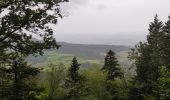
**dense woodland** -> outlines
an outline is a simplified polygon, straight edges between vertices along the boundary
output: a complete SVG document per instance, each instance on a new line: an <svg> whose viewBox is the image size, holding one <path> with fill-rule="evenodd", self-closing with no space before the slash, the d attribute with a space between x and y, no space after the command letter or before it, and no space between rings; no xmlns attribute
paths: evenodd
<svg viewBox="0 0 170 100"><path fill-rule="evenodd" d="M62 65L49 64L45 70L37 67L33 67L27 63L25 59L30 55L43 55L44 50L53 49L59 49L60 45L58 45L53 35L53 30L46 24L57 24L57 20L62 17L60 10L60 4L69 1L67 0L0 0L0 73L0 100L170 100L170 15L165 23L159 20L157 15L155 16L154 21L150 23L146 42L139 42L129 53L128 59L133 62L132 67L136 69L134 75L129 76L123 72L119 64L114 51L106 51L103 68L97 65L92 65L85 69L81 68L80 64L77 57L73 58L69 68ZM41 41L33 41L33 35L41 39Z"/></svg>

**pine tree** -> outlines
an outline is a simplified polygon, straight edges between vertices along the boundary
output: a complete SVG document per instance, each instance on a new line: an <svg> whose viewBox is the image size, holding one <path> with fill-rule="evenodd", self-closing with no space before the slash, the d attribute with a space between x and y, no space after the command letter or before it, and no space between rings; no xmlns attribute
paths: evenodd
<svg viewBox="0 0 170 100"><path fill-rule="evenodd" d="M132 49L132 52L130 54L130 58L135 61L135 65L137 69L136 69L138 81L139 79L142 82L147 82L147 80L156 81L159 76L159 72L158 70L160 66L161 66L163 61L162 60L161 50L162 48L162 42L164 35L162 31L163 25L163 23L162 22L158 20L157 15L156 15L154 20L149 26L149 35L147 37L147 42L145 43L140 42L138 45L136 45L135 49Z"/></svg>
<svg viewBox="0 0 170 100"><path fill-rule="evenodd" d="M159 67L163 65L164 63L164 61L162 59L162 54L161 50L163 49L162 47L164 38L163 27L163 23L161 20L160 22L157 15L156 15L153 23L152 21L149 28L149 34L147 38L148 43L149 47L151 50L150 54L151 58L150 65L147 66L150 66L150 70L149 70L151 74L150 77L151 75L151 80L156 81L157 81L157 80L159 76Z"/></svg>
<svg viewBox="0 0 170 100"><path fill-rule="evenodd" d="M111 49L107 54L105 58L104 68L103 66L102 70L104 70L108 72L108 77L107 75L108 80L113 80L118 77L120 77L122 73L121 72L119 67L118 69L119 63L118 65L118 60L116 59L115 54Z"/></svg>
<svg viewBox="0 0 170 100"><path fill-rule="evenodd" d="M165 34L162 47L163 59L165 62L164 61L166 67L167 66L170 70L170 14L168 17L167 23L166 21L164 28L163 29L164 34Z"/></svg>
<svg viewBox="0 0 170 100"><path fill-rule="evenodd" d="M153 22L149 25L149 34L147 37L147 42L143 43L141 42L137 45L136 46L134 50L133 48L131 54L130 52L130 57L133 61L134 59L134 65L136 66L136 70L137 74L134 80L133 85L131 91L132 94L134 94L131 99L133 100L137 99L141 100L145 100L143 99L148 96L151 97L155 97L158 99L159 97L154 96L153 90L154 86L154 84L158 82L159 74L159 67L163 65L164 62L162 58L162 47L164 38L163 27L163 23L161 20L160 22L157 15L156 15ZM135 99L132 99L133 98Z"/></svg>
<svg viewBox="0 0 170 100"><path fill-rule="evenodd" d="M148 44L146 43L144 43L140 42L139 44L134 47L136 48L131 50L133 51L129 53L129 56L130 60L134 61L134 65L136 66L136 74L137 74L135 78L135 80L147 83L150 79L151 76L149 75L152 74L148 71L150 71L150 68L151 64L150 66L151 59L150 54L151 50Z"/></svg>
<svg viewBox="0 0 170 100"><path fill-rule="evenodd" d="M170 61L169 63L170 59L170 16L169 14L168 19L163 28L164 38L163 36L162 42L161 49L160 51L162 55L162 59L161 59L163 63L162 66L159 67L159 76L158 81L159 82L155 83L154 90L153 90L155 94L155 96L158 96L156 97L160 99L158 100L169 100L170 98L170 84L169 86L170 82L170 77L169 79L170 73Z"/></svg>
<svg viewBox="0 0 170 100"><path fill-rule="evenodd" d="M159 97L159 100L169 100L170 98L170 79L169 75L170 77L170 72L169 68L168 68L164 66L163 66L159 68L160 76L158 79L158 81L156 85L155 83L155 88L152 90L156 93L154 94Z"/></svg>
<svg viewBox="0 0 170 100"><path fill-rule="evenodd" d="M78 62L76 57L74 57L72 61L71 67L68 69L68 78L66 79L64 87L67 89L68 89L68 93L66 97L64 98L67 100L81 100L82 97L86 95L86 90L87 90L84 85L85 80L83 76L79 74L79 71L78 73L80 66L79 68L80 64Z"/></svg>
<svg viewBox="0 0 170 100"><path fill-rule="evenodd" d="M153 73L151 73L152 68L151 61L152 58L151 58L150 54L152 51L150 47L147 43L144 43L140 42L139 44L135 46L135 49L132 49L132 51L129 56L130 60L134 61L134 64L136 68L136 75L132 81L131 83L132 85L130 88L130 100L146 100L143 98L150 96L148 97L152 97L152 90L153 86L151 85L153 85L151 79Z"/></svg>
<svg viewBox="0 0 170 100"><path fill-rule="evenodd" d="M4 67L4 68L0 70L6 73L4 74L6 74L8 79L9 79L7 83L8 84L8 88L2 91L2 98L4 98L4 97L8 100L35 100L36 98L43 89L38 87L35 83L32 78L39 73L39 69L37 68L33 68L28 65L20 55L20 58L17 54L17 58L13 58L13 60L10 60L7 68Z"/></svg>
<svg viewBox="0 0 170 100"><path fill-rule="evenodd" d="M5 73L6 70L5 65L2 61L0 64L0 100L4 100L2 99L6 100L9 98L9 94L8 96L10 90L11 84L10 83L9 74Z"/></svg>
<svg viewBox="0 0 170 100"><path fill-rule="evenodd" d="M161 40L162 40L163 34L163 22L158 19L158 15L156 14L153 22L150 23L149 27L148 31L149 29L149 35L147 36L147 40L148 44L149 44L154 47L159 49Z"/></svg>

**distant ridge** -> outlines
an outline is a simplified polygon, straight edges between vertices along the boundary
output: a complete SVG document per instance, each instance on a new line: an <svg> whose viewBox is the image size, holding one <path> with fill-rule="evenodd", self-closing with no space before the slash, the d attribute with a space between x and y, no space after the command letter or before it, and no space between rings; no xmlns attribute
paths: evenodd
<svg viewBox="0 0 170 100"><path fill-rule="evenodd" d="M75 56L82 60L80 61L85 61L83 62L82 62L82 66L90 66L88 65L92 63L90 62L95 62L96 64L96 60L99 64L102 64L102 62L104 59L106 52L107 52L111 49L112 50L118 54L118 58L122 58L121 56L126 59L127 56L126 55L128 51L129 51L131 47L119 45L102 45L96 44L98 45L90 44L78 44L62 42L58 42L59 46L60 44L61 46L58 50L56 49L44 50L44 53L46 53L42 56L33 57L35 56L29 56L27 59L30 63L35 64L37 66L46 66L49 60L56 64L59 64L59 62L65 63L67 67L71 61L72 57ZM39 41L37 40L33 39L36 41ZM122 54L123 52L123 55Z"/></svg>
<svg viewBox="0 0 170 100"><path fill-rule="evenodd" d="M104 53L110 50L110 49L114 51L115 52L125 51L129 51L131 47L127 46L117 45L103 45L95 44L97 45L93 44L78 44L70 43L62 42L58 42L59 46L60 44L61 46L58 51L62 53L73 54L80 56L82 56L86 58L92 58L90 59L95 58L93 59L99 58L100 60L101 56L102 58L101 53Z"/></svg>

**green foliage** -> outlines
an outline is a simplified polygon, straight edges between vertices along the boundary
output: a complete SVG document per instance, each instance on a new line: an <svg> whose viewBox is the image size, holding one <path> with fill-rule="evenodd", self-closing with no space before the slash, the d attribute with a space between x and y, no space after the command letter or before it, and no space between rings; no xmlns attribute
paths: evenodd
<svg viewBox="0 0 170 100"><path fill-rule="evenodd" d="M59 100L65 95L60 94L65 91L64 90L62 87L62 82L65 80L63 80L65 77L65 67L64 69L63 65L56 66L52 64L49 64L48 74L48 78L47 76L49 90L47 91L49 91L48 94L48 100Z"/></svg>
<svg viewBox="0 0 170 100"><path fill-rule="evenodd" d="M21 0L2 0L4 1L0 3L0 14L3 14L8 9L8 13L2 16L1 15L1 20L0 33L1 37L0 38L0 47L4 49L8 48L13 50L16 51L24 53L26 55L38 53L42 54L43 53L43 49L57 48L59 47L53 37L53 32L51 28L45 25L50 23L55 24L56 24L59 17L61 17L60 11L58 6L60 2L63 2L67 0L31 0L27 1ZM41 41L33 41L32 34L36 34L38 36L43 40ZM30 35L25 33L30 32L33 33ZM48 14L48 13L50 11L54 13ZM31 9L31 8L35 8L36 9ZM29 50L26 48L30 48Z"/></svg>
<svg viewBox="0 0 170 100"><path fill-rule="evenodd" d="M124 83L125 82L120 79L112 80L108 80L107 77L107 72L103 71L99 66L95 65L91 66L90 68L83 71L83 75L85 76L87 80L86 83L86 87L87 85L89 92L88 90L89 95L85 98L89 98L86 100L128 100L128 89Z"/></svg>
<svg viewBox="0 0 170 100"><path fill-rule="evenodd" d="M19 58L18 55L16 59L15 57L14 60L12 60L8 66L8 68L3 68L3 70L1 66L1 68L2 74L6 74L7 76L5 80L9 79L8 80L7 84L6 82L7 87L5 90L6 86L3 86L4 89L2 90L1 91L2 94L1 95L2 98L5 97L9 99L18 100L26 100L35 99L37 95L41 94L40 93L43 89L36 86L36 85L32 78L39 73L39 69L28 66L26 62L25 63L22 57Z"/></svg>
<svg viewBox="0 0 170 100"><path fill-rule="evenodd" d="M129 99L132 100L146 100L146 98L152 98L156 99L156 97L154 97L153 88L155 88L153 84L154 83L150 81L149 83L149 80L146 84L146 82L142 82L137 80L133 80L131 83L131 84L129 88Z"/></svg>
<svg viewBox="0 0 170 100"><path fill-rule="evenodd" d="M83 71L83 75L85 76L87 80L86 83L87 88L88 86L89 92L88 90L89 94L87 98L89 98L89 100L111 100L111 96L112 97L108 91L106 89L107 80L106 76L107 78L107 73L102 71L101 68L96 65L95 65L91 67L90 68Z"/></svg>
<svg viewBox="0 0 170 100"><path fill-rule="evenodd" d="M164 56L162 56L164 61L164 65L168 67L169 69L170 67L170 40L169 42L170 38L170 16L169 14L168 19L163 28L164 36L162 47L163 48L162 51L162 55Z"/></svg>
<svg viewBox="0 0 170 100"><path fill-rule="evenodd" d="M65 66L62 65L64 64L55 65L51 63L46 67L48 68L44 71L41 71L39 75L38 74L37 82L39 85L45 88L45 91L41 92L41 93L38 97L39 99L37 100L62 100L64 96L65 96L67 91L63 88L64 79L66 78L66 74L67 74Z"/></svg>
<svg viewBox="0 0 170 100"><path fill-rule="evenodd" d="M66 90L67 88L68 93L65 97L66 100L82 100L87 93L87 89L84 84L85 80L85 78L81 75L80 75L78 71L79 71L79 68L80 64L78 62L76 57L74 57L72 61L71 67L68 69L68 75L65 81L64 87L65 87Z"/></svg>
<svg viewBox="0 0 170 100"><path fill-rule="evenodd" d="M156 14L154 21L152 22L151 23L149 27L149 34L147 37L147 42L143 43L140 42L136 47L135 49L132 49L132 51L130 54L130 59L135 62L134 63L137 69L136 68L137 75L134 79L132 85L133 85L130 89L131 99L134 100L138 99L139 100L167 100L170 98L165 96L168 96L168 94L163 94L169 92L165 90L168 89L169 89L167 85L165 85L168 81L168 77L166 80L166 76L168 71L169 73L169 69L161 68L161 69L158 67L165 66L169 67L169 61L167 61L170 54L169 50L170 48L169 44L166 44L170 41L168 40L169 36L168 30L169 26L169 19L164 26L162 21L161 20L160 22ZM163 73L166 74L166 75L163 75Z"/></svg>
<svg viewBox="0 0 170 100"><path fill-rule="evenodd" d="M140 42L129 54L129 58L133 61L136 68L136 75L130 83L126 81L125 76L120 70L117 58L116 59L115 54L111 49L106 55L103 68L96 66L91 67L87 69L80 70L80 65L76 57L73 58L72 63L67 72L62 65L56 66L50 63L48 68L41 72L38 68L29 66L24 59L30 55L43 55L45 49L49 49L53 48L57 49L60 47L53 36L53 30L47 24L56 24L58 19L62 17L60 10L60 3L64 2L69 0L1 0L0 3L0 99L3 100L169 100L170 98L170 27L170 16L168 17L168 21L164 24L160 21L156 15L153 22L150 23L149 28L149 34L145 43ZM61 60L65 64L75 55L64 55L55 54L49 51L46 55L48 61L54 62L57 57ZM94 57L101 57L101 52L96 51L97 46L93 45L93 47L89 46L94 52ZM93 52L83 49L80 52L86 53ZM32 37L36 35L41 40L36 40ZM106 49L104 45L102 51ZM72 45L75 49L77 46ZM85 62L83 58L80 60ZM58 60L55 64L59 64ZM36 86L38 82L40 86ZM37 74L39 79L36 78ZM92 58L92 55L88 56ZM82 53L76 52L78 54ZM160 67L165 66L167 67Z"/></svg>
<svg viewBox="0 0 170 100"><path fill-rule="evenodd" d="M170 70L166 67L162 66L164 67L160 67L160 78L159 76L158 83L156 85L154 90L155 94L158 94L158 96L160 99L161 100L168 100L170 97L170 76L169 78L170 74Z"/></svg>
<svg viewBox="0 0 170 100"><path fill-rule="evenodd" d="M118 68L119 64L118 65L118 60L116 59L115 54L111 49L107 54L105 58L105 60L104 67L102 69L106 71L107 71L108 75L107 78L108 76L108 80L114 80L116 78L121 76L122 74L120 70L120 68Z"/></svg>
<svg viewBox="0 0 170 100"><path fill-rule="evenodd" d="M118 79L114 81L108 81L107 83L107 87L106 85L107 89L107 91L108 89L111 95L112 95L112 99L117 100L128 100L129 96L128 95L128 90L127 83L126 85L122 79Z"/></svg>
<svg viewBox="0 0 170 100"><path fill-rule="evenodd" d="M154 78L153 73L150 72L154 69L152 69L151 60L151 55L150 57L151 50L147 43L142 43L140 42L139 44L134 47L136 48L131 50L133 51L130 53L129 52L129 56L130 60L134 61L134 65L136 68L136 73L137 75L135 80L137 80L141 82L147 82L151 79L152 75Z"/></svg>
<svg viewBox="0 0 170 100"><path fill-rule="evenodd" d="M44 49L57 48L60 46L56 43L56 41L53 37L53 32L51 28L46 25L49 24L56 24L59 17L62 17L60 13L59 5L62 1L63 2L68 0L28 0L30 1L22 0L1 0L0 3L0 58L0 63L4 63L4 66L0 68L2 73L1 77L2 81L2 85L0 85L2 90L0 90L2 94L0 94L2 98L4 97L8 99L17 100L31 100L36 99L36 96L43 90L39 88L35 85L35 84L30 78L38 74L39 73L39 69L28 66L26 62L24 62L25 57L26 57L31 54L38 54L42 55ZM36 35L42 40L40 41L36 41L35 42L31 35ZM52 13L50 14L47 12L51 11ZM27 33L29 32L30 34Z"/></svg>
<svg viewBox="0 0 170 100"><path fill-rule="evenodd" d="M134 63L137 69L136 71L137 73L137 80L141 81L142 82L146 82L152 80L150 81L155 81L157 80L159 76L158 67L161 66L162 62L161 58L161 54L160 50L163 36L162 30L163 24L162 22L158 20L157 15L156 15L154 20L155 21L151 22L149 29L149 35L147 37L147 42L145 43L140 42L139 44L135 46L135 49L132 49L132 51L129 56L131 60L135 60L135 63Z"/></svg>

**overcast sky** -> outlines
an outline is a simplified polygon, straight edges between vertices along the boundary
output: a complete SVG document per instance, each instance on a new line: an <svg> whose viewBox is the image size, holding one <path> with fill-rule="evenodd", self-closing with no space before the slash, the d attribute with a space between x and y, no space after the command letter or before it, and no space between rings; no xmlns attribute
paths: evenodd
<svg viewBox="0 0 170 100"><path fill-rule="evenodd" d="M70 0L70 2L62 5L63 6L62 10L65 17L61 20L59 21L58 25L54 26L53 27L55 32L55 36L58 41L62 41L74 43L95 44L115 44L128 45L132 45L138 42L138 41L142 41L145 40L145 37L148 33L148 27L149 23L153 20L154 16L156 13L159 15L159 19L166 21L167 17L170 13L170 0Z"/></svg>

